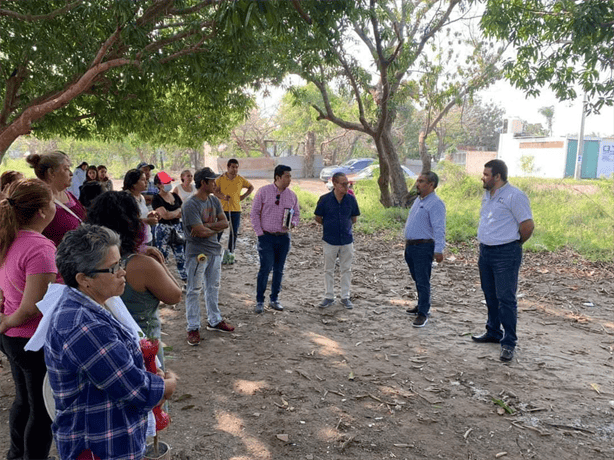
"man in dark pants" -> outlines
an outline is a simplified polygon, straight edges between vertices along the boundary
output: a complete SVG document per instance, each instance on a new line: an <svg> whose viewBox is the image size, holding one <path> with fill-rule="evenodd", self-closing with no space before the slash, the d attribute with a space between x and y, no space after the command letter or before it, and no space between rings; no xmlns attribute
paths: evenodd
<svg viewBox="0 0 614 460"><path fill-rule="evenodd" d="M482 180L485 191L482 201L478 234L480 245L479 267L481 283L488 309L488 319L486 325L486 333L471 338L477 343L501 343L500 359L505 362L512 361L517 340L516 332L517 316L517 290L519 270L522 258L522 244L530 238L535 229L528 197L521 191L507 182L507 165L501 160L496 159L485 163Z"/></svg>
<svg viewBox="0 0 614 460"><path fill-rule="evenodd" d="M235 158L228 160L227 167L227 172L216 179L216 184L218 188L215 194L221 201L223 206L224 212L230 225L228 244L228 250L224 252L224 256L222 260L222 264L233 264L235 260L235 251L237 236L240 227L241 211L241 202L251 194L254 189L253 185L248 181L238 174L239 168L239 163ZM217 237L220 242L223 232L219 232ZM248 189L242 194L243 189Z"/></svg>
<svg viewBox="0 0 614 460"><path fill-rule="evenodd" d="M260 261L260 267L257 277L257 288L255 313L259 314L263 312L265 294L269 273L273 270L269 307L278 311L282 311L283 307L280 303L278 297L281 290L281 285L285 261L291 245L290 230L299 223L299 207L297 195L289 189L291 178L291 167L284 165L277 165L274 171L274 183L261 187L255 195L250 216L253 228L258 238L258 250Z"/></svg>
<svg viewBox="0 0 614 460"><path fill-rule="evenodd" d="M430 281L433 258L439 263L443 261L443 250L445 246L446 211L445 205L434 191L438 184L438 176L433 171L420 175L416 181L416 186L419 196L414 202L407 218L404 234L406 240L405 253L405 258L418 293L418 303L416 307L407 310L407 313L417 315L413 327L424 327L428 321L428 317L431 304L430 299Z"/></svg>

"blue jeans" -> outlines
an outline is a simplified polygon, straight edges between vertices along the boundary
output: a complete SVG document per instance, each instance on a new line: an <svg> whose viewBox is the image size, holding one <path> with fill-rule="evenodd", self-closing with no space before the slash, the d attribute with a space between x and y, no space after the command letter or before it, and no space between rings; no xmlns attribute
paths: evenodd
<svg viewBox="0 0 614 460"><path fill-rule="evenodd" d="M220 284L221 266L221 255L208 255L206 262L199 262L195 256L192 256L187 259L186 267L188 278L187 289L185 301L186 305L186 309L187 331L199 330L201 326L200 301L200 295L203 290L203 281L205 285L205 298L208 322L210 326L215 326L222 321L222 316L219 309L218 302L218 297Z"/></svg>
<svg viewBox="0 0 614 460"><path fill-rule="evenodd" d="M516 332L517 318L517 301L516 296L519 271L522 259L522 245L516 241L507 244L492 246L480 244L480 254L478 262L481 284L488 310L488 318L486 326L488 335L501 339L500 344L507 347L515 348L517 340Z"/></svg>
<svg viewBox="0 0 614 460"><path fill-rule="evenodd" d="M409 268L410 273L416 285L416 289L418 294L418 313L423 315L428 316L431 305L430 296L430 281L434 252L434 242L412 245L406 245L405 250L405 260Z"/></svg>
<svg viewBox="0 0 614 460"><path fill-rule="evenodd" d="M0 334L0 350L6 354L10 364L15 387L15 399L10 410L9 417L10 447L6 458L30 460L48 458L52 441L51 420L46 410L43 397L43 380L47 370L44 359L44 354L42 350L35 352L23 350L29 338L11 337Z"/></svg>
<svg viewBox="0 0 614 460"><path fill-rule="evenodd" d="M270 299L272 301L277 301L281 286L285 261L291 245L291 238L289 233L282 235L264 234L258 237L258 250L260 261L260 268L257 277L257 285L256 302L264 302L265 293L270 272L273 271Z"/></svg>
<svg viewBox="0 0 614 460"><path fill-rule="evenodd" d="M229 252L234 253L236 246L236 242L240 226L241 216L241 211L234 211L228 212L224 211L224 213L229 222L230 226L229 232L228 247ZM222 238L223 232L221 232L216 235L219 242Z"/></svg>

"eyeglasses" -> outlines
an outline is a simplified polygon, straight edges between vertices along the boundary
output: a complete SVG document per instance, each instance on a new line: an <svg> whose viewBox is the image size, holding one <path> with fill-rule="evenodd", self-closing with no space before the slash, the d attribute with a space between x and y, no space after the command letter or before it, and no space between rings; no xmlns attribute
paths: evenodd
<svg viewBox="0 0 614 460"><path fill-rule="evenodd" d="M338 182L339 185L343 187L347 187L349 186L349 182Z"/></svg>
<svg viewBox="0 0 614 460"><path fill-rule="evenodd" d="M277 194L275 204L278 205L279 205L280 201L280 194Z"/></svg>
<svg viewBox="0 0 614 460"><path fill-rule="evenodd" d="M105 273L115 274L119 271L124 269L124 264L120 261L108 268L104 269L98 269L90 270L88 274Z"/></svg>

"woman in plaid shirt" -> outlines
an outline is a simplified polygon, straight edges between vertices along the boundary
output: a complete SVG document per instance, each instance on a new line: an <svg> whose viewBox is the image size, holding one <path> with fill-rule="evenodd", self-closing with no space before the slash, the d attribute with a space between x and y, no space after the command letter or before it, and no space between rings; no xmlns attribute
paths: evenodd
<svg viewBox="0 0 614 460"><path fill-rule="evenodd" d="M57 448L62 459L142 459L146 446L147 413L172 395L176 385L176 376L170 371L161 376L146 372L137 336L116 319L105 306L107 299L122 294L125 284L125 272L120 263L120 237L110 229L94 225L84 225L66 234L57 251L56 264L68 288L52 313L45 343L45 357L56 406L56 416L52 427Z"/></svg>

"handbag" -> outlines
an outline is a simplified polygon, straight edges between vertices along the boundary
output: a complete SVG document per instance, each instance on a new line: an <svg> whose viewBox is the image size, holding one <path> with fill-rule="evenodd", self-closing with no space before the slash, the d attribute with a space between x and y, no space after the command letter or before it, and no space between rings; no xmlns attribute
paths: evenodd
<svg viewBox="0 0 614 460"><path fill-rule="evenodd" d="M169 245L174 246L181 245L185 245L186 241L183 235L182 235L178 232L176 228L172 227L170 232L168 242Z"/></svg>

